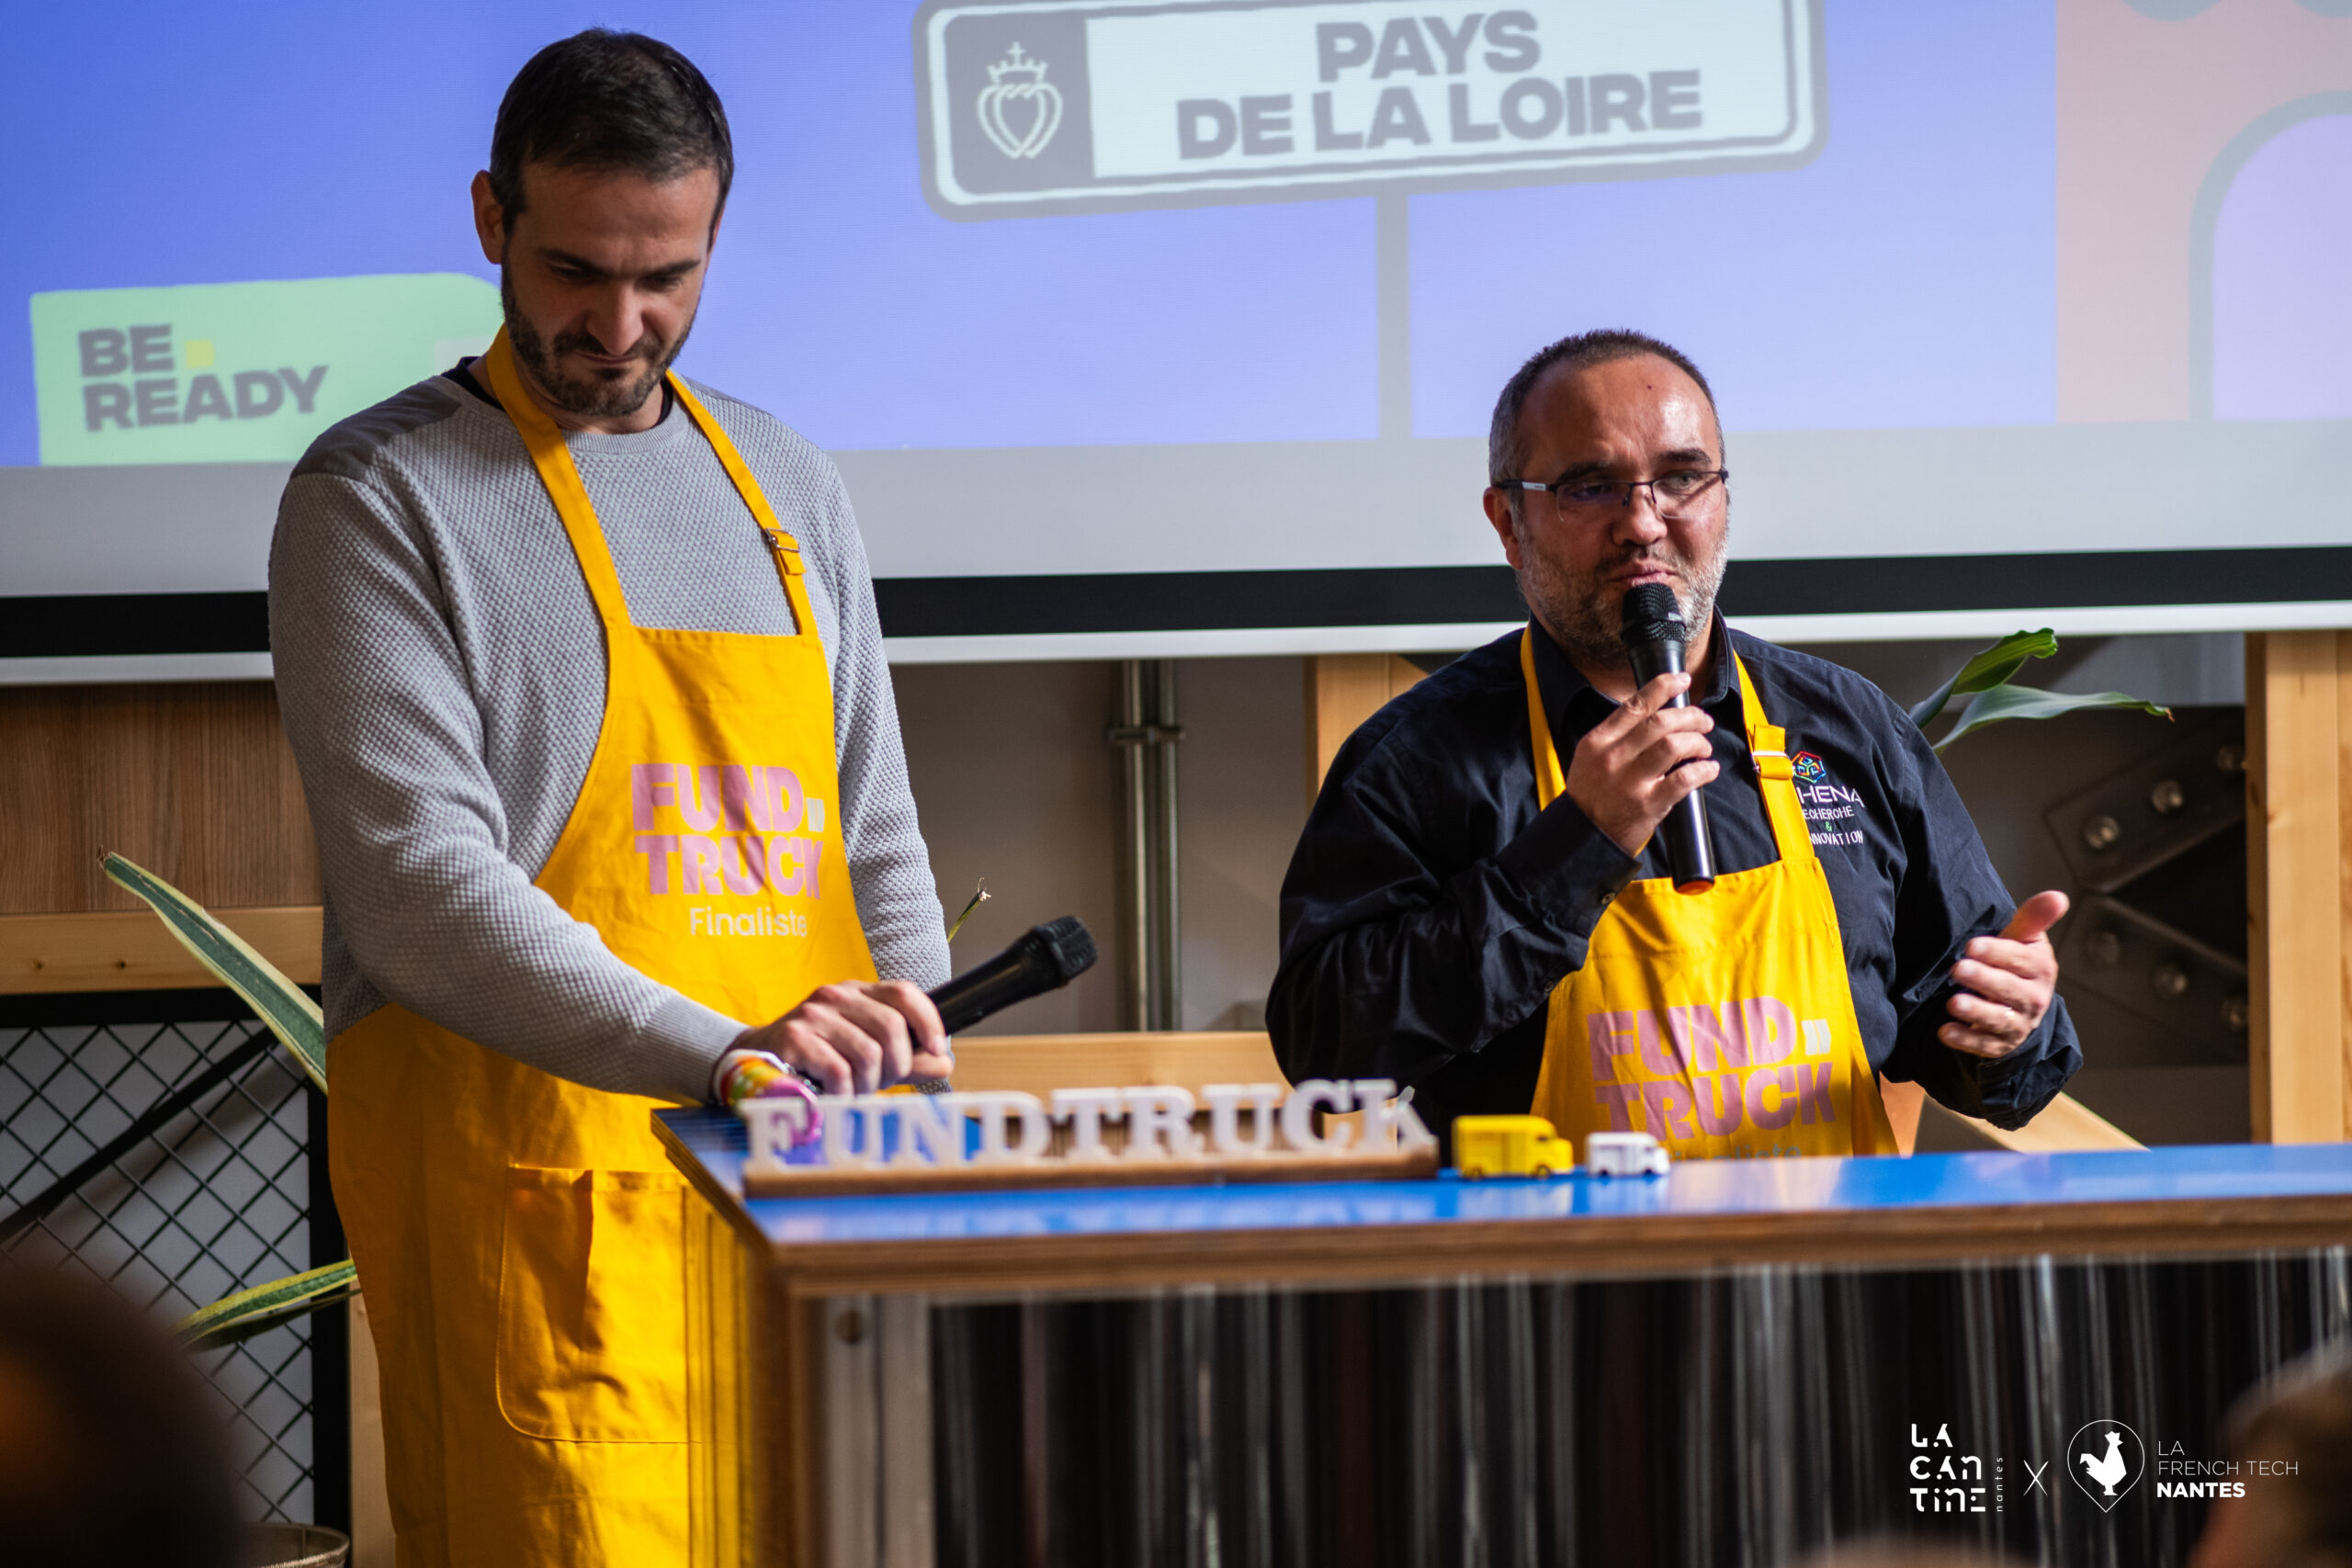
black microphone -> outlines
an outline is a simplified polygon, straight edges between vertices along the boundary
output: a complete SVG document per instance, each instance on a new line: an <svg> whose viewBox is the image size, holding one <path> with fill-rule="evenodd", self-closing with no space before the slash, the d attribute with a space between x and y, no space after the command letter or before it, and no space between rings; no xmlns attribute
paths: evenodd
<svg viewBox="0 0 2352 1568"><path fill-rule="evenodd" d="M1076 916L1067 916L1032 929L997 956L929 992L949 1034L963 1031L1000 1010L1062 987L1095 964L1097 953L1091 932Z"/></svg>
<svg viewBox="0 0 2352 1568"><path fill-rule="evenodd" d="M1644 583L1626 592L1621 609L1621 641L1631 661L1637 687L1646 685L1661 674L1682 671L1690 630L1671 589L1663 583ZM1657 835L1663 840L1671 880L1679 893L1702 894L1711 887L1716 876L1702 791L1694 789L1672 807L1659 826ZM1679 707L1690 705L1686 693L1677 694L1668 705Z"/></svg>

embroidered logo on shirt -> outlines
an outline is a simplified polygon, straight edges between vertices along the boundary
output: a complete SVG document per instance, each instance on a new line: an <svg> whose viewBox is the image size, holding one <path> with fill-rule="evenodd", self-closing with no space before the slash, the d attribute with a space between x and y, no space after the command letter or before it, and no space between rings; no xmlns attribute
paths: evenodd
<svg viewBox="0 0 2352 1568"><path fill-rule="evenodd" d="M1865 840L1860 826L1863 801L1859 793L1836 782L1823 759L1812 751L1799 750L1792 754L1792 768L1796 790L1809 827L1812 841L1816 845L1860 845Z"/></svg>

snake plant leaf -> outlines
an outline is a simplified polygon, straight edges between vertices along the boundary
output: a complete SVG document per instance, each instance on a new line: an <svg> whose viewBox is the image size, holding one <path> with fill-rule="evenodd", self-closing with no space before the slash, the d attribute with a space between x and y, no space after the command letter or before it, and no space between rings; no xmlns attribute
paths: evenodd
<svg viewBox="0 0 2352 1568"><path fill-rule="evenodd" d="M1954 695L1984 693L2005 684L2022 668L2028 659L2046 659L2056 653L2059 645L2051 628L2013 633L1971 658L1955 675L1909 711L1913 723L1923 728L1938 716Z"/></svg>
<svg viewBox="0 0 2352 1568"><path fill-rule="evenodd" d="M358 1289L355 1263L347 1259L231 1294L181 1320L175 1331L189 1350L209 1349L232 1344L342 1301L356 1293Z"/></svg>
<svg viewBox="0 0 2352 1568"><path fill-rule="evenodd" d="M2064 694L2004 684L1976 694L1955 727L1934 746L1939 753L1969 731L2006 719L2044 719L2085 708L2136 709L2168 719L2172 716L2169 709L2129 694L2114 692L2082 694Z"/></svg>
<svg viewBox="0 0 2352 1568"><path fill-rule="evenodd" d="M326 1043L322 1013L318 1004L255 950L174 886L115 852L101 856L107 876L153 907L171 932L210 973L246 1001L295 1057L322 1093L327 1089L325 1067Z"/></svg>

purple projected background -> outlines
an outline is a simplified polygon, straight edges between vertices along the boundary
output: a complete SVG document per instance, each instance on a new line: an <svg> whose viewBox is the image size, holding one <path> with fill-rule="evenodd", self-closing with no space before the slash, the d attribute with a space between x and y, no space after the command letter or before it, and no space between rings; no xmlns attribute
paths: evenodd
<svg viewBox="0 0 2352 1568"><path fill-rule="evenodd" d="M2239 420L2352 419L2352 115L2328 115L2291 127L2260 148L2239 174L2223 204L2213 251L2214 412L2219 418Z"/></svg>

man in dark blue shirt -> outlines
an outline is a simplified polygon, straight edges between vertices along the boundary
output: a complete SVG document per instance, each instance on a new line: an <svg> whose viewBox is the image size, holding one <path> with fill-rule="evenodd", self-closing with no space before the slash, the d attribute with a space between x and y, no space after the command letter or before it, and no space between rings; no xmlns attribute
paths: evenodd
<svg viewBox="0 0 2352 1568"><path fill-rule="evenodd" d="M1874 1147L1869 1125L1885 1126L1870 1073L1917 1083L1951 1109L2014 1128L2049 1101L2082 1062L2045 931L2066 909L2061 893L2012 905L1940 763L1905 713L1859 675L1725 628L1713 609L1727 549L1728 485L1712 395L1696 367L1669 346L1631 333L1597 333L1564 340L1532 358L1505 389L1494 418L1487 507L1532 612L1531 628L1469 653L1391 703L1351 737L1333 762L1283 883L1282 963L1269 999L1269 1028L1291 1077L1389 1078L1416 1088L1416 1109L1435 1127L1461 1115L1562 1107L1579 1130L1644 1125L1690 1154L1767 1154ZM1691 629L1689 675L1664 675L1638 691L1617 634L1623 595L1648 581L1670 586ZM1675 895L1655 829L1676 801L1702 784L1721 882L1708 894ZM1784 1007L1768 995L1791 970L1836 971L1842 948L1843 998ZM1778 951L1809 922L1830 933L1807 960L1786 953L1713 953L1702 930L1746 931L1745 945ZM1706 927L1690 917L1761 897L1747 925ZM1712 964L1730 977L1696 1001L1675 987ZM1849 1143L1815 1141L1829 1133L1832 1062ZM1556 765L1539 766L1528 674ZM1603 954L1617 970L1618 1000L1601 1000ZM1784 857L1772 823L1796 824L1804 820ZM1830 1039L1851 1029L1860 1037L1842 1058ZM1743 666L1761 712L1746 711Z"/></svg>

